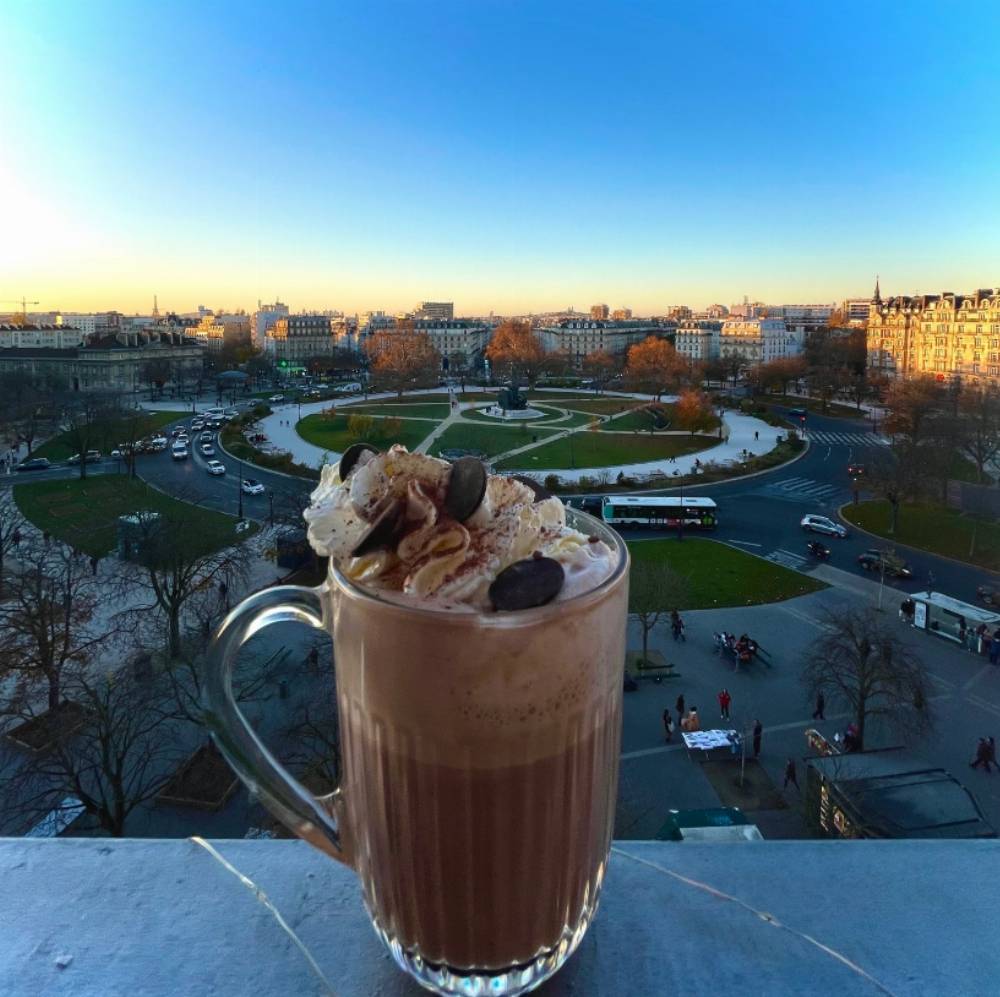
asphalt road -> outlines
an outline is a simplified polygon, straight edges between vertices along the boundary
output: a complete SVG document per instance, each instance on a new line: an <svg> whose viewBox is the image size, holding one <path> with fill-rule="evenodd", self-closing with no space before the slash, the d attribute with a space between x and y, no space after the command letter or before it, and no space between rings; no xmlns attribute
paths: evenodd
<svg viewBox="0 0 1000 997"><path fill-rule="evenodd" d="M861 551L886 544L852 528L846 540L805 533L798 524L806 513L818 513L837 520L837 509L852 500L848 463L867 463L885 444L868 422L821 417L810 413L804 430L811 443L806 454L791 464L751 478L684 489L689 494L707 494L718 501L720 525L711 536L794 569L807 571L816 564L805 548L809 540L820 539L832 550L829 564L865 577L874 577L856 563ZM188 460L174 461L169 452L139 458L139 475L171 495L235 515L239 509L240 464L219 450L216 433L213 438L218 458L227 467L225 476L209 475L195 434ZM913 592L932 589L975 604L977 586L989 581L1000 588L1000 575L899 545L895 548L913 570L912 580L886 579L893 587ZM313 484L242 463L242 475L261 481L268 491L262 496L243 495L244 516L263 522L271 516L272 500L275 516L288 515ZM48 471L3 476L4 483L75 477L79 469L60 465ZM117 473L119 462L110 460L88 467L88 473ZM624 530L625 537L674 536L664 531ZM775 406L775 411L783 415L787 409ZM190 414L177 420L189 424Z"/></svg>

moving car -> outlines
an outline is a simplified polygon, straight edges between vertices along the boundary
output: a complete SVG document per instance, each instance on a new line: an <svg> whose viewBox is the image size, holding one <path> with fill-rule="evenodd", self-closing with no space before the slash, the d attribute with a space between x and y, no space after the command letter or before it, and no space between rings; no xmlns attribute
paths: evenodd
<svg viewBox="0 0 1000 997"><path fill-rule="evenodd" d="M213 439L213 434L209 431L203 431L200 435L200 440L203 442L209 442Z"/></svg>
<svg viewBox="0 0 1000 997"><path fill-rule="evenodd" d="M863 464L857 463L849 463L847 469L849 476L856 479L862 477L865 472L865 468Z"/></svg>
<svg viewBox="0 0 1000 997"><path fill-rule="evenodd" d="M155 451L160 451L165 450L168 444L168 439L162 435L157 435L152 438L151 443Z"/></svg>
<svg viewBox="0 0 1000 997"><path fill-rule="evenodd" d="M912 578L912 570L907 566L905 561L892 552L875 549L868 549L858 556L857 560L860 566L866 570L880 573L883 571L886 576L897 578Z"/></svg>
<svg viewBox="0 0 1000 997"><path fill-rule="evenodd" d="M216 453L215 448L209 443L203 443L200 448L200 452L203 456L208 457L214 457Z"/></svg>
<svg viewBox="0 0 1000 997"><path fill-rule="evenodd" d="M204 423L201 419L193 420L190 427L193 432L202 430L204 427Z"/></svg>
<svg viewBox="0 0 1000 997"><path fill-rule="evenodd" d="M209 460L206 464L206 468L209 473L215 475L225 475L226 469L224 465L218 460Z"/></svg>
<svg viewBox="0 0 1000 997"><path fill-rule="evenodd" d="M20 472L40 470L48 469L51 465L49 459L42 457L37 457L24 460L16 466L16 471Z"/></svg>
<svg viewBox="0 0 1000 997"><path fill-rule="evenodd" d="M83 456L85 463L93 463L101 460L102 456L100 451L96 450L87 450L85 456ZM70 457L66 462L70 464L79 464L81 461L81 454L77 453Z"/></svg>
<svg viewBox="0 0 1000 997"><path fill-rule="evenodd" d="M788 410L789 417L790 416L802 419L806 417L807 413L806 409L802 408L793 408Z"/></svg>
<svg viewBox="0 0 1000 997"><path fill-rule="evenodd" d="M188 456L188 451L185 444L175 443L172 449L172 458L175 460L185 460Z"/></svg>
<svg viewBox="0 0 1000 997"><path fill-rule="evenodd" d="M265 490L264 486L258 481L254 479L244 479L242 482L242 490L245 494L254 495L263 494Z"/></svg>
<svg viewBox="0 0 1000 997"><path fill-rule="evenodd" d="M800 520L800 525L805 531L814 532L837 537L842 539L847 537L848 533L847 529L841 525L824 516L813 514L807 514Z"/></svg>
<svg viewBox="0 0 1000 997"><path fill-rule="evenodd" d="M270 396L268 400L273 403L281 402L284 401L284 396L280 394Z"/></svg>

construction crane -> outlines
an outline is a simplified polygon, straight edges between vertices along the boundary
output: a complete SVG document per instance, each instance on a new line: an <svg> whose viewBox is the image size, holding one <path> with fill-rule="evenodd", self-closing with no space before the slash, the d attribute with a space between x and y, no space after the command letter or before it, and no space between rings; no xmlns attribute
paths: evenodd
<svg viewBox="0 0 1000 997"><path fill-rule="evenodd" d="M2 302L5 303L21 304L21 321L25 326L27 323L27 305L39 305L40 301L28 301L24 296L20 299L8 299ZM15 313L15 319L17 314Z"/></svg>

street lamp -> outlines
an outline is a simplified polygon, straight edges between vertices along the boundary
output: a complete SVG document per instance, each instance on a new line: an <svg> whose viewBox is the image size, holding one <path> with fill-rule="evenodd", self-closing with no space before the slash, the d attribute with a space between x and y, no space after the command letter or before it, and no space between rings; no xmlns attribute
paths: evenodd
<svg viewBox="0 0 1000 997"><path fill-rule="evenodd" d="M679 542L683 540L684 515L683 494L683 478L679 469L673 471L674 477L678 479L680 507L678 520L677 521L678 529L677 538Z"/></svg>
<svg viewBox="0 0 1000 997"><path fill-rule="evenodd" d="M243 519L243 494L242 485L243 481L242 476L242 461L238 460L239 481L238 498L238 517L241 522Z"/></svg>

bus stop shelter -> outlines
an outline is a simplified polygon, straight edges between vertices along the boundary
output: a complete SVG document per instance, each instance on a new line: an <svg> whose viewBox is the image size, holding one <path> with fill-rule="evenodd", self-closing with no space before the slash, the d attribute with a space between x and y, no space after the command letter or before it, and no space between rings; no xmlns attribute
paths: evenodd
<svg viewBox="0 0 1000 997"><path fill-rule="evenodd" d="M940 593L921 592L910 595L914 603L913 626L957 643L966 644L968 636L984 623L991 631L1000 626L1000 614L995 610L970 604Z"/></svg>

